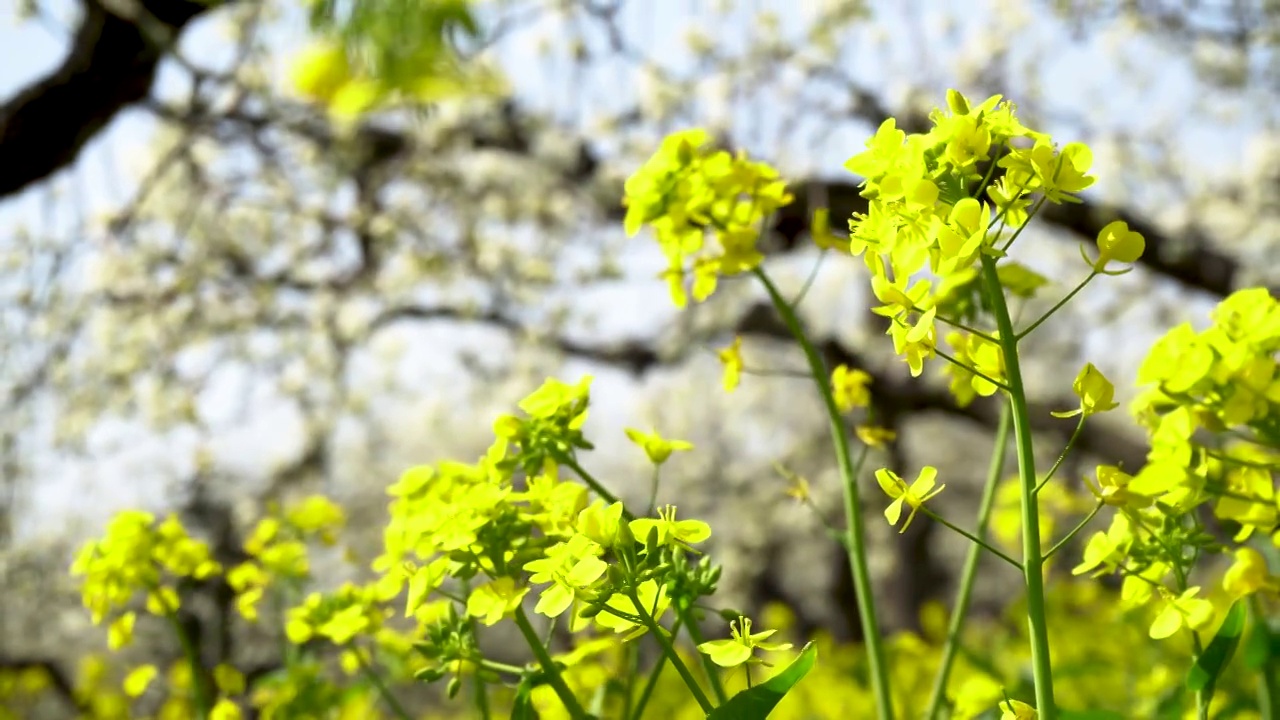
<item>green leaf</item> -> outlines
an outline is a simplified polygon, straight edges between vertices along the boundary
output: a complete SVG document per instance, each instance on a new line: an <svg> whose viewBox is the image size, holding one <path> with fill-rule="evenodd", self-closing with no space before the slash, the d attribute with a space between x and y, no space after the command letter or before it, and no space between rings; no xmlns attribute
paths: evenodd
<svg viewBox="0 0 1280 720"><path fill-rule="evenodd" d="M1237 600L1231 607L1217 633L1189 671L1186 682L1187 688L1193 692L1204 691L1207 696L1212 697L1214 683L1227 665L1235 651L1243 634L1247 615L1245 601Z"/></svg>
<svg viewBox="0 0 1280 720"><path fill-rule="evenodd" d="M1060 720L1125 720L1125 716L1117 712L1101 710L1086 710L1082 711L1060 711L1059 716Z"/></svg>
<svg viewBox="0 0 1280 720"><path fill-rule="evenodd" d="M783 698L814 666L817 656L817 648L812 642L805 646L798 658L785 669L767 681L739 693L707 715L708 720L764 720Z"/></svg>
<svg viewBox="0 0 1280 720"><path fill-rule="evenodd" d="M1265 666L1276 650L1277 642L1280 637L1273 634L1265 618L1255 616L1253 630L1250 634L1243 651L1243 656L1246 667L1252 670L1258 670Z"/></svg>

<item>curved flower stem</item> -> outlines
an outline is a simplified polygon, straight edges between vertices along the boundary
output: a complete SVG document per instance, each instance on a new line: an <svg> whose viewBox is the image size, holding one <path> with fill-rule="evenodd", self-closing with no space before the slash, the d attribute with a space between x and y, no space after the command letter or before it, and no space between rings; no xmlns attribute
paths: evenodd
<svg viewBox="0 0 1280 720"><path fill-rule="evenodd" d="M847 432L834 398L825 366L816 349L808 339L796 314L761 267L756 267L753 272L766 288L772 302L804 353L827 412L844 491L847 540L846 545L867 652L870 678L879 720L893 720L894 716L882 637L879 630L866 548L864 529L856 475L851 457Z"/></svg>
<svg viewBox="0 0 1280 720"><path fill-rule="evenodd" d="M937 315L936 320L945 324L974 335L994 344L998 344L998 340L993 336L988 333L956 320L951 319L941 315ZM911 309L916 312L923 314L925 310L913 305Z"/></svg>
<svg viewBox="0 0 1280 720"><path fill-rule="evenodd" d="M589 716L565 682L560 671L532 626L522 606L517 606L515 612L516 623L527 643L531 648L543 671L549 684L564 705L572 720L588 720Z"/></svg>
<svg viewBox="0 0 1280 720"><path fill-rule="evenodd" d="M569 454L555 452L555 459L572 470L602 499L609 504L618 503L618 498L610 492ZM633 514L624 507L623 512L624 518L629 521L635 519Z"/></svg>
<svg viewBox="0 0 1280 720"><path fill-rule="evenodd" d="M1009 392L1009 388L1006 384L987 375L944 352L935 348L934 352L940 357L964 371L972 374L990 383L999 389Z"/></svg>
<svg viewBox="0 0 1280 720"><path fill-rule="evenodd" d="M654 464L650 487L649 499L647 507L647 516L653 517L656 513L656 503L661 477L661 464Z"/></svg>
<svg viewBox="0 0 1280 720"><path fill-rule="evenodd" d="M960 578L959 586L938 671L935 676L925 720L935 720L946 700L946 688L953 663L960 646L960 635L967 617L983 546L975 543L969 549ZM1005 403L1002 408L988 472L978 510L976 537L984 540L996 494L996 489L1004 472L1005 459L1012 422L1011 404Z"/></svg>
<svg viewBox="0 0 1280 720"><path fill-rule="evenodd" d="M1016 340L1021 340L1030 334L1068 302L1092 280L1098 273L1094 270L1079 284L1048 311L1028 327L1016 335Z"/></svg>
<svg viewBox="0 0 1280 720"><path fill-rule="evenodd" d="M1060 541L1056 543L1044 554L1043 559L1046 562L1063 547L1075 537L1083 528L1087 526L1098 513L1105 504L1103 501L1099 501L1087 516L1079 523L1065 536Z"/></svg>
<svg viewBox="0 0 1280 720"><path fill-rule="evenodd" d="M628 594L639 613L642 622L660 646L663 652L687 686L704 713L711 713L714 708L695 678L679 656L666 634L666 630L646 611L635 590L631 590Z"/></svg>
<svg viewBox="0 0 1280 720"><path fill-rule="evenodd" d="M659 656L637 701L633 712L625 720L640 720L644 710L655 689L662 672L666 665L666 654ZM678 633L682 623L678 618L672 627L672 636L675 637Z"/></svg>
<svg viewBox="0 0 1280 720"><path fill-rule="evenodd" d="M1024 570L1023 564L986 541L981 537L956 526L922 504L918 510L927 516L970 541L975 546L986 550L1021 572Z"/></svg>
<svg viewBox="0 0 1280 720"><path fill-rule="evenodd" d="M728 699L716 665L710 660L709 656L697 651L697 646L703 644L703 638L695 620L688 615L691 609L678 603L672 603L677 616L687 629L691 641L702 662L718 704L724 704Z"/></svg>
<svg viewBox="0 0 1280 720"><path fill-rule="evenodd" d="M1018 457L1021 494L1024 575L1027 594L1027 613L1036 702L1039 720L1056 720L1058 714L1054 699L1050 651L1045 610L1044 580L1038 505L1035 494L1037 483L1033 440L1028 405L1023 385L1018 354L1018 339L1014 332L1003 289L1000 282L995 259L984 253L981 257L983 281L998 325L1002 354L1006 369Z"/></svg>
<svg viewBox="0 0 1280 720"><path fill-rule="evenodd" d="M469 659L482 668L493 672L506 674L516 676L521 676L528 672L529 668L494 661L478 656Z"/></svg>
<svg viewBox="0 0 1280 720"><path fill-rule="evenodd" d="M1036 495L1050 481L1060 467L1078 439L1083 429L1085 421L1085 417L1082 413L1075 429L1069 439L1062 452L1048 472L1035 488Z"/></svg>
<svg viewBox="0 0 1280 720"><path fill-rule="evenodd" d="M824 260L830 252L829 249L823 249L820 253L809 273L801 289L790 303L794 307L798 307L803 301L812 287Z"/></svg>
<svg viewBox="0 0 1280 720"><path fill-rule="evenodd" d="M402 720L412 720L412 716L391 692L379 674L366 660L360 648L353 643L348 646L349 651L353 653L357 660L361 671L374 687L379 695L391 710L394 715Z"/></svg>
<svg viewBox="0 0 1280 720"><path fill-rule="evenodd" d="M1047 199L1042 195L1032 207L1029 211L1026 219L1017 229L1006 243L999 249L1001 253L1006 253L1022 232L1030 223L1032 219L1036 216ZM1001 211L988 228L988 231L997 223L1002 221L1009 207Z"/></svg>

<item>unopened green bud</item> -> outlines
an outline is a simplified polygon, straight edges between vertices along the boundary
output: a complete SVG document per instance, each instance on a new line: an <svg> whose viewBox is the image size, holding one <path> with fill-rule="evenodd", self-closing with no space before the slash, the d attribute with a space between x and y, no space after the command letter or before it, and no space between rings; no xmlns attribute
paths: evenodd
<svg viewBox="0 0 1280 720"><path fill-rule="evenodd" d="M415 679L430 683L436 682L444 676L445 670L439 667L427 667L417 671L414 675Z"/></svg>

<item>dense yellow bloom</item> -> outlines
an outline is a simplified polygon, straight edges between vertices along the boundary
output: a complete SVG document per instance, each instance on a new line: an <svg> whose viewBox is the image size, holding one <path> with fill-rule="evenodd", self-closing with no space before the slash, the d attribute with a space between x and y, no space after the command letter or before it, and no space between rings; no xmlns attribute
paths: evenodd
<svg viewBox="0 0 1280 720"><path fill-rule="evenodd" d="M656 153L626 182L624 204L628 208L623 226L630 237L649 224L669 266L660 274L667 279L675 306L683 308L687 304L690 289L696 302L707 299L716 289L720 275L735 275L752 270L764 260L756 246L764 219L793 199L773 167L749 160L744 153L733 154L711 147L709 134L700 128L673 133L666 138Z"/></svg>
<svg viewBox="0 0 1280 720"><path fill-rule="evenodd" d="M524 569L532 574L528 582L535 584L552 583L542 591L534 611L555 618L569 608L580 590L587 588L601 578L607 568L606 563L598 557L604 549L584 535L578 534L568 540L547 549L545 557L525 563Z"/></svg>

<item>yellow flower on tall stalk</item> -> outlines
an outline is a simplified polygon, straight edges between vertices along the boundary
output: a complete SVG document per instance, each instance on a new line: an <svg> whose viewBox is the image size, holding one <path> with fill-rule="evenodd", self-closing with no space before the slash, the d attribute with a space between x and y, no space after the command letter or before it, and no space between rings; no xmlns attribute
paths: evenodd
<svg viewBox="0 0 1280 720"><path fill-rule="evenodd" d="M893 471L883 468L876 471L875 478L883 490L893 500L883 513L891 526L896 526L899 522L904 504L911 508L906 521L899 530L899 534L905 532L924 503L942 491L946 485L935 486L937 470L934 466L925 466L920 472L916 480L909 485Z"/></svg>

